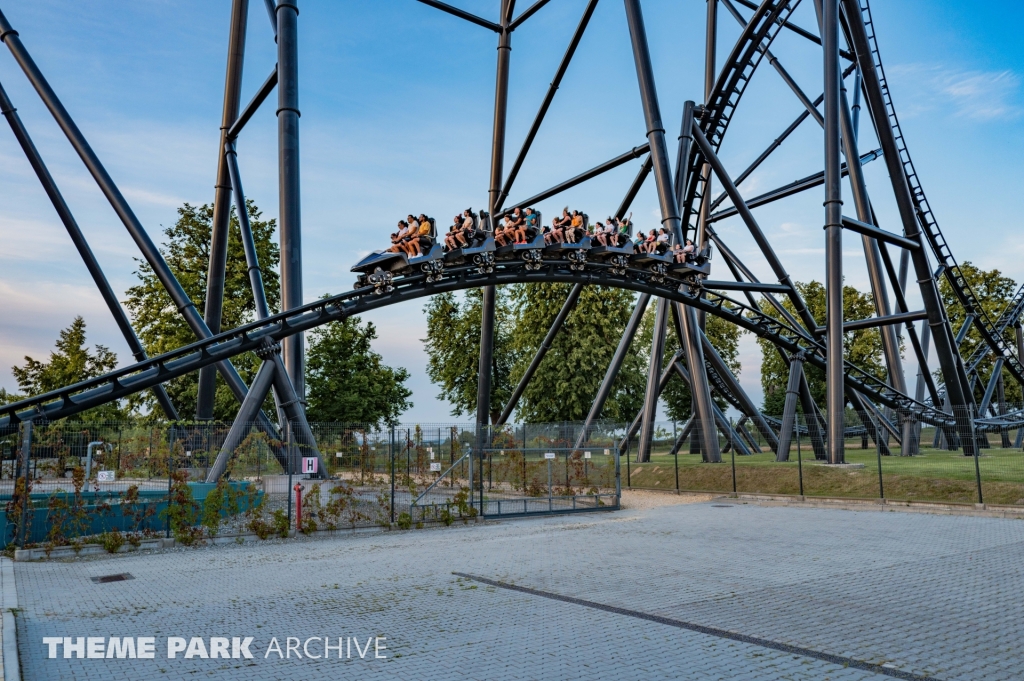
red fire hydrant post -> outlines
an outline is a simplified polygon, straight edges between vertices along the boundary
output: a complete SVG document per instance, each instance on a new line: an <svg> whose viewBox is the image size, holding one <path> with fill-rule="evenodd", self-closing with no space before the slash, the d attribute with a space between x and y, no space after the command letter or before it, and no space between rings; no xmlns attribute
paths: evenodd
<svg viewBox="0 0 1024 681"><path fill-rule="evenodd" d="M295 525L297 532L301 531L302 525L302 487L300 483L296 483L293 488L295 493L296 525Z"/></svg>

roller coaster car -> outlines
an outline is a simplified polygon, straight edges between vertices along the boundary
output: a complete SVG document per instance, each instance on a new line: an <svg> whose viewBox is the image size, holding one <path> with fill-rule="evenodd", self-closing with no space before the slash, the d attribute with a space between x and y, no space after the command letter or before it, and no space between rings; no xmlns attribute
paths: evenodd
<svg viewBox="0 0 1024 681"><path fill-rule="evenodd" d="M432 242L430 249L425 254L415 257L410 257L404 253L397 252L377 251L364 258L351 268L351 271L366 275L373 272L378 268L385 272L396 274L406 274L416 269L422 264L441 259L444 255L442 244L438 243L435 219L430 218L430 231L429 235Z"/></svg>
<svg viewBox="0 0 1024 681"><path fill-rule="evenodd" d="M496 249L496 256L513 256L524 251L541 250L545 248L544 237L540 227L542 224L542 216L539 211L535 211L537 218L537 234L529 241L525 243L514 243L503 246Z"/></svg>
<svg viewBox="0 0 1024 681"><path fill-rule="evenodd" d="M591 241L590 236L586 234L589 224L589 218L587 214L582 214L583 222L582 226L585 234L578 242L552 243L544 248L544 252L550 255L559 253L563 251L586 250L590 251Z"/></svg>
<svg viewBox="0 0 1024 681"><path fill-rule="evenodd" d="M609 246L597 245L591 248L589 252L590 257L594 259L602 259L620 255L625 256L630 256L634 255L634 246L629 234L625 234L626 241L624 245L620 246ZM617 239L623 235L616 234Z"/></svg>
<svg viewBox="0 0 1024 681"><path fill-rule="evenodd" d="M457 263L472 259L475 256L494 252L496 247L493 236L493 229L491 225L489 216L486 211L481 210L478 216L474 216L474 230L483 231L486 235L482 241L478 240L469 246L452 250L444 254L445 263Z"/></svg>
<svg viewBox="0 0 1024 681"><path fill-rule="evenodd" d="M712 252L711 244L707 244L704 248L699 251L692 261L681 263L675 263L670 266L669 270L676 274L687 274L691 273L698 274L702 274L706 276L710 274L710 263Z"/></svg>
<svg viewBox="0 0 1024 681"><path fill-rule="evenodd" d="M666 265L672 265L674 261L673 256L668 252L663 254L651 253L644 253L643 252L633 254L631 259L633 263L642 265L655 264L660 263Z"/></svg>

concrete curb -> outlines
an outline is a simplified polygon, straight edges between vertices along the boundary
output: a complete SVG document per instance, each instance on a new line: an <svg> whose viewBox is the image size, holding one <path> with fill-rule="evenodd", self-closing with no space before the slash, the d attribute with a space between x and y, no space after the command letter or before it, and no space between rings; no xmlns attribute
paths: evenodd
<svg viewBox="0 0 1024 681"><path fill-rule="evenodd" d="M1016 507L1003 507L985 504L946 504L939 502L900 501L884 499L849 499L817 497L784 496L749 494L740 493L719 496L720 499L733 499L765 506L807 507L862 511L866 510L875 511L901 512L1015 519L1024 519L1024 509Z"/></svg>
<svg viewBox="0 0 1024 681"><path fill-rule="evenodd" d="M2 580L2 656L0 660L2 675L2 679L13 681L21 681L17 641L15 614L18 608L18 603L13 562L7 558L1 558L0 563L0 580Z"/></svg>

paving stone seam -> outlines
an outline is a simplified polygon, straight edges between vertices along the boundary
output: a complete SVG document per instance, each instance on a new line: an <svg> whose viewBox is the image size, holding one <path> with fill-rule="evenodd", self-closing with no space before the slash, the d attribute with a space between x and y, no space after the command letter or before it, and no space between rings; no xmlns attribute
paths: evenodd
<svg viewBox="0 0 1024 681"><path fill-rule="evenodd" d="M730 640L751 644L786 653L817 659L845 667L858 669L909 681L942 681L934 677L918 675L913 673L852 658L832 654L730 631L643 612L600 603L494 580L470 574L452 571L453 575L495 587L527 594L666 625Z"/></svg>

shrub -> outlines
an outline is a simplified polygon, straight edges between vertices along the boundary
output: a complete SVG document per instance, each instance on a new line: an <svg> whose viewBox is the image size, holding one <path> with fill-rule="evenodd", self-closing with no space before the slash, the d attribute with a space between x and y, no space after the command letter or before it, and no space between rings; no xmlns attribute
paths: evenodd
<svg viewBox="0 0 1024 681"><path fill-rule="evenodd" d="M411 515L407 512L402 512L397 518L396 523L399 529L403 530L407 530L411 529L412 525L412 519Z"/></svg>
<svg viewBox="0 0 1024 681"><path fill-rule="evenodd" d="M195 545L202 540L203 531L202 527L197 525L200 508L198 503L194 499L190 488L187 483L187 473L183 471L175 471L171 477L172 481L169 502L161 515L169 520L172 533L177 543L187 546Z"/></svg>
<svg viewBox="0 0 1024 681"><path fill-rule="evenodd" d="M209 492L203 503L201 525L205 527L208 535L212 537L216 535L224 518L238 513L237 493L227 481L222 478L217 483L215 488Z"/></svg>
<svg viewBox="0 0 1024 681"><path fill-rule="evenodd" d="M290 529L288 517L286 511L282 509L275 509L272 514L272 526L273 530L280 538L288 538Z"/></svg>
<svg viewBox="0 0 1024 681"><path fill-rule="evenodd" d="M99 542L108 553L117 553L125 543L125 536L119 531L115 529L101 534L98 539Z"/></svg>

